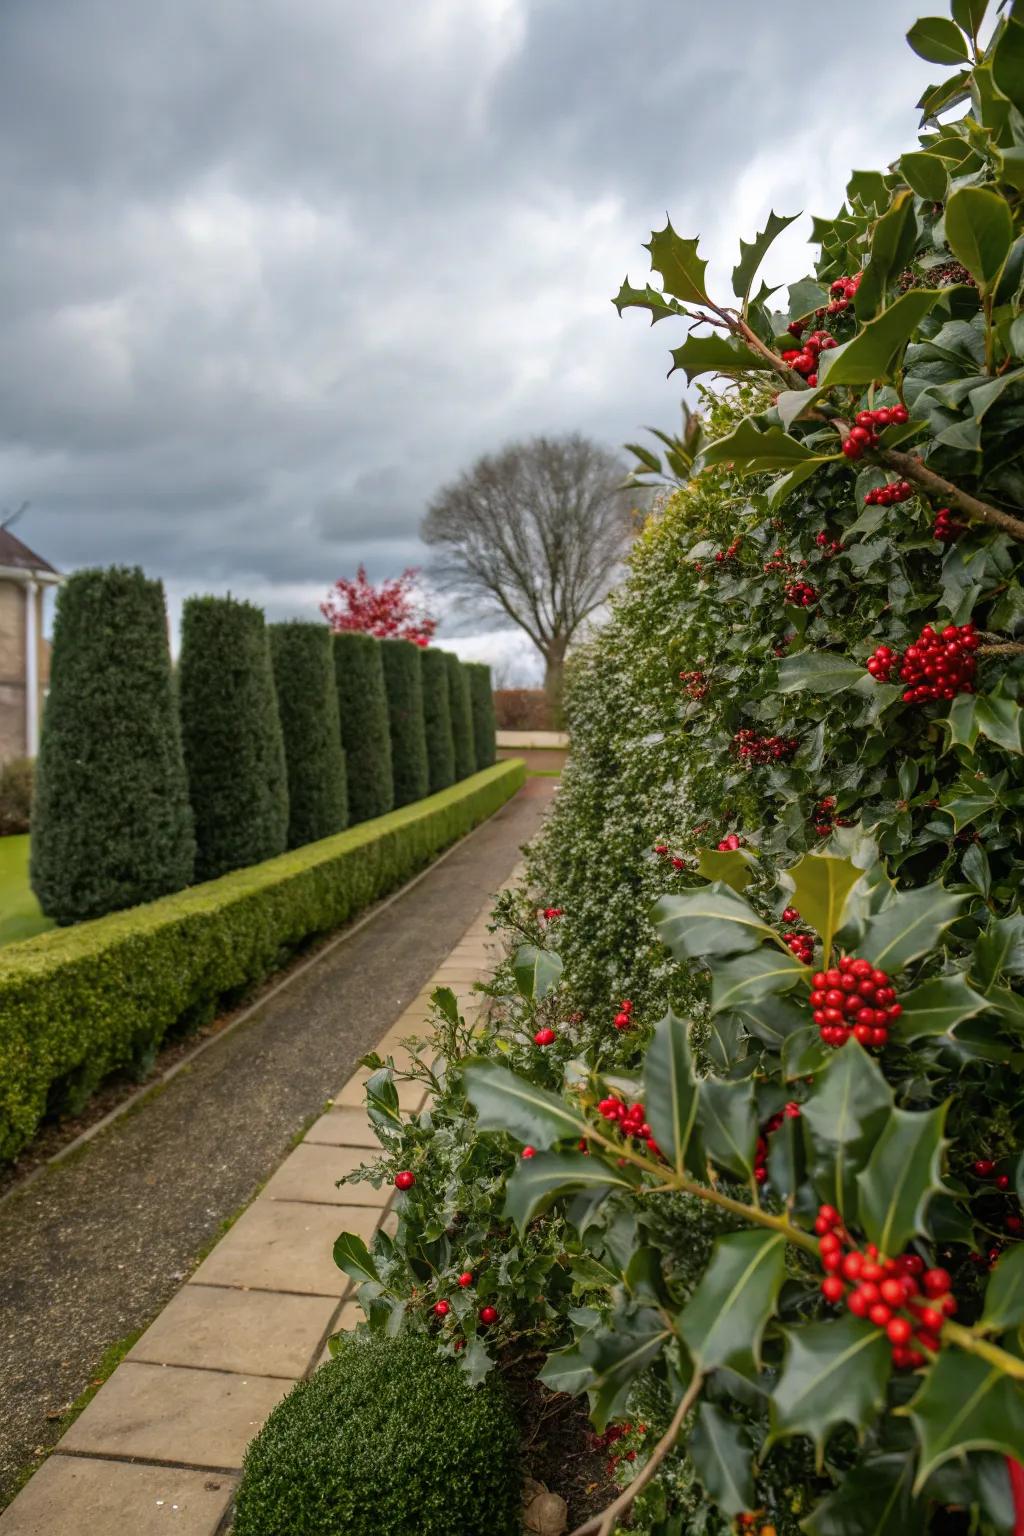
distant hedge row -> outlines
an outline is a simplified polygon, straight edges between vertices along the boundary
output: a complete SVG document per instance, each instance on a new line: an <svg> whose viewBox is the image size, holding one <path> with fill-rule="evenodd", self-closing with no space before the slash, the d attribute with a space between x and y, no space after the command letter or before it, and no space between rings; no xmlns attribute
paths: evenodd
<svg viewBox="0 0 1024 1536"><path fill-rule="evenodd" d="M402 641L332 633L321 623L266 624L261 609L228 597L196 597L184 604L180 666L172 672L163 589L138 568L79 571L60 590L54 629L50 693L45 711L32 821L31 881L44 912L62 926L147 902L318 841L443 789L495 760L489 668Z"/></svg>
<svg viewBox="0 0 1024 1536"><path fill-rule="evenodd" d="M418 803L304 847L159 900L71 929L58 929L0 950L0 1160L12 1158L28 1142L47 1109L79 1108L101 1080L115 1068L145 1067L168 1032L186 1030L239 999L313 936L332 931L427 864L438 852L497 810L525 781L522 761L503 762Z"/></svg>

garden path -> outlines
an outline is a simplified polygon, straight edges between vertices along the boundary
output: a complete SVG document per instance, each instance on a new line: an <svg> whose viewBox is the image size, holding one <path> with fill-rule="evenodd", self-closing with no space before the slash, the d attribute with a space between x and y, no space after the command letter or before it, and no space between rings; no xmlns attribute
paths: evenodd
<svg viewBox="0 0 1024 1536"><path fill-rule="evenodd" d="M452 985L464 1007L491 966L485 927L494 892L510 879L521 846L535 831L557 781L536 777L499 812L337 946L327 951L139 1107L0 1206L0 1369L5 1385L2 1474L10 1487L21 1465L52 1447L61 1430L57 1411L86 1386L104 1349L153 1322L0 1519L0 1536L61 1536L62 1532L125 1530L137 1536L173 1529L185 1536L212 1536L226 1521L244 1446L276 1401L319 1361L327 1335L346 1323L346 1277L332 1265L331 1245L341 1229L369 1234L383 1217L389 1192L358 1184L339 1191L334 1182L375 1144L362 1111L360 1055L421 1028L429 995L436 985ZM269 1181L192 1274L196 1258L271 1173ZM332 1106L294 1143L340 1083Z"/></svg>

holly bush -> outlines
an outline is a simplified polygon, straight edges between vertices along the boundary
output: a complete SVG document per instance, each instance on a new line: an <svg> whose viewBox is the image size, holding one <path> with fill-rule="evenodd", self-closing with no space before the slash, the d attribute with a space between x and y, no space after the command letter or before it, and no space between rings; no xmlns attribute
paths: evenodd
<svg viewBox="0 0 1024 1536"><path fill-rule="evenodd" d="M688 325L672 359L691 381L717 374L692 461L672 445L679 487L642 533L607 628L575 659L569 693L571 764L529 867L545 916L504 908L518 941L482 1035L437 1037L432 1108L409 1124L396 1111L383 1174L401 1178L399 1235L371 1256L339 1251L383 1327L396 1318L437 1332L472 1369L518 1339L547 1354L540 1378L553 1389L589 1393L598 1434L654 1394L648 1436L618 1501L575 1533L611 1533L634 1500L650 1533L764 1528L829 1536L906 1532L1011 1532L1024 1517L1024 1171L1021 1093L1024 951L1021 881L1024 455L1024 19L1017 4L986 20L984 0L953 0L950 15L916 23L910 46L957 72L923 96L921 144L883 173L855 172L839 215L813 223L820 259L779 309L756 273L784 218L742 244L730 302L713 299L697 244L666 225L648 245L661 287L623 285L616 304ZM474 1290L479 1276L500 1303L485 1318ZM476 1263L459 1285L467 1219ZM394 1096L389 1064L378 1063L377 1097Z"/></svg>

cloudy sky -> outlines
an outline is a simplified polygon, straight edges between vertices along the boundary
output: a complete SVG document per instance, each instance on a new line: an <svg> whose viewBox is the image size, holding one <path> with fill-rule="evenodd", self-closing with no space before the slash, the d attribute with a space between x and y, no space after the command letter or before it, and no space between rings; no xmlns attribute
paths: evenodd
<svg viewBox="0 0 1024 1536"><path fill-rule="evenodd" d="M646 276L644 241L669 210L677 230L701 234L719 277L727 281L739 236L758 228L768 210L834 212L850 167L881 165L914 140L916 96L940 70L917 59L902 42L918 0L863 0L859 7L794 0L144 0L8 0L0 20L0 507L32 503L17 532L63 570L87 563L137 562L165 581L173 608L191 591L232 591L263 603L270 617L313 616L327 584L364 561L377 578L425 558L416 530L431 493L478 455L520 434L580 429L615 447L646 423L675 425L681 385L665 378L670 334L633 313L620 321L608 301L624 275ZM464 652L497 656L507 644L464 613L445 622ZM776 247L767 275L801 276L806 218Z"/></svg>

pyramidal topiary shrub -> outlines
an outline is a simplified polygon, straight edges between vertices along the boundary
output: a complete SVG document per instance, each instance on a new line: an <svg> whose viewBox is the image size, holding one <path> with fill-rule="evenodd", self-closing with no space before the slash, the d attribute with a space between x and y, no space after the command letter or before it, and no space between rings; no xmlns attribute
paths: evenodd
<svg viewBox="0 0 1024 1536"><path fill-rule="evenodd" d="M353 631L335 633L332 639L342 742L346 759L350 825L386 814L394 807L391 745L388 706L380 641L371 635Z"/></svg>
<svg viewBox="0 0 1024 1536"><path fill-rule="evenodd" d="M53 638L50 690L44 716L32 815L31 884L45 913L62 925L96 917L177 891L192 881L195 842L173 685L163 587L136 567L84 570L70 577L58 595Z"/></svg>
<svg viewBox="0 0 1024 1536"><path fill-rule="evenodd" d="M455 778L455 756L446 655L439 650L427 648L421 651L422 678L430 792L434 793L451 785Z"/></svg>
<svg viewBox="0 0 1024 1536"><path fill-rule="evenodd" d="M388 705L395 809L426 796L429 791L429 773L423 699L422 673L418 646L404 640L383 640L381 646Z"/></svg>
<svg viewBox="0 0 1024 1536"><path fill-rule="evenodd" d="M347 825L347 788L344 756L341 745L337 695L330 633L321 623L292 621L270 626L274 674L287 766L289 803L288 848L296 848L335 834Z"/></svg>
<svg viewBox="0 0 1024 1536"><path fill-rule="evenodd" d="M518 1426L497 1372L474 1388L453 1358L441 1355L433 1341L422 1336L347 1336L340 1337L337 1354L307 1381L300 1382L274 1411L247 1450L233 1530L235 1536L438 1536L519 1536L521 1484L518 1462Z"/></svg>
<svg viewBox="0 0 1024 1536"><path fill-rule="evenodd" d="M472 715L476 770L480 770L492 765L496 759L496 726L491 669L486 663L472 662L463 665L469 681Z"/></svg>
<svg viewBox="0 0 1024 1536"><path fill-rule="evenodd" d="M476 771L476 762L470 686L467 672L459 658L453 653L444 653L448 671L449 699L455 755L455 776L458 781Z"/></svg>
<svg viewBox="0 0 1024 1536"><path fill-rule="evenodd" d="M286 849L289 817L286 763L264 613L257 606L228 597L201 596L188 599L183 609L178 681L182 736L196 835L195 880L202 881L274 857Z"/></svg>

